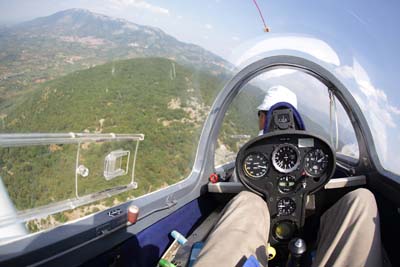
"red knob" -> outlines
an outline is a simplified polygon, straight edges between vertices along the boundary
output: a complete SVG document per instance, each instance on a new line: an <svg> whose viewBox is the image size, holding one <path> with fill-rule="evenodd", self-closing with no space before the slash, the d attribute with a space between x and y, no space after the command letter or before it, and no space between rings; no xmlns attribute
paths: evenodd
<svg viewBox="0 0 400 267"><path fill-rule="evenodd" d="M133 224L136 223L137 219L138 219L139 209L137 206L133 205L131 205L128 209L128 221Z"/></svg>
<svg viewBox="0 0 400 267"><path fill-rule="evenodd" d="M211 183L215 183L219 182L219 178L218 174L214 173L212 173L209 178L209 180Z"/></svg>

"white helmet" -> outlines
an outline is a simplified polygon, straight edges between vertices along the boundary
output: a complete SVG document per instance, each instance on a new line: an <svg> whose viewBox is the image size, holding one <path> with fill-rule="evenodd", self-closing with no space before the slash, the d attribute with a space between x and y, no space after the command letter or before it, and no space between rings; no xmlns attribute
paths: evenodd
<svg viewBox="0 0 400 267"><path fill-rule="evenodd" d="M277 103L282 102L286 102L290 104L296 108L297 110L297 98L296 94L292 92L292 91L285 87L280 85L276 85L278 86L273 86L269 88L265 97L262 103L256 108L259 110L267 111L268 110L274 105Z"/></svg>

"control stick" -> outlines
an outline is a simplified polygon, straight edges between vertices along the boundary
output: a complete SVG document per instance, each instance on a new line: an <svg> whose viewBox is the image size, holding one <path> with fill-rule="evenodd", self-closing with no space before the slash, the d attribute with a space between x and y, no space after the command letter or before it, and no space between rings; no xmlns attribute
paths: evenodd
<svg viewBox="0 0 400 267"><path fill-rule="evenodd" d="M290 251L286 267L301 267L301 259L303 255L306 251L306 244L304 240L300 238L294 238L289 242L288 247L289 251Z"/></svg>

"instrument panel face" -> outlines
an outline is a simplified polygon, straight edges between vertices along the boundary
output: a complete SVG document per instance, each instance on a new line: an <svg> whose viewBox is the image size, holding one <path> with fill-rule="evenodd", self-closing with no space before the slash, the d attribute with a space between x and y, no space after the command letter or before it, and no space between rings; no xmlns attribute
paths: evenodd
<svg viewBox="0 0 400 267"><path fill-rule="evenodd" d="M301 227L304 221L305 201L307 195L317 190L325 185L333 174L336 165L334 151L328 143L320 137L310 134L305 131L284 131L277 133L272 133L257 137L244 145L238 153L236 161L236 174L240 181L250 190L263 195L267 201L271 217L271 223L273 226L285 221L295 225L297 229ZM278 232L271 236L275 239L281 235ZM280 231L282 227L275 227L276 229Z"/></svg>
<svg viewBox="0 0 400 267"><path fill-rule="evenodd" d="M238 176L245 185L260 193L271 195L271 193L282 194L286 194L297 191L300 184L309 183L306 187L307 191L312 191L324 183L333 171L334 167L335 159L333 151L328 143L320 138L309 134L303 131L290 131L296 134L267 134L252 140L243 147L238 153L236 170L238 171Z"/></svg>

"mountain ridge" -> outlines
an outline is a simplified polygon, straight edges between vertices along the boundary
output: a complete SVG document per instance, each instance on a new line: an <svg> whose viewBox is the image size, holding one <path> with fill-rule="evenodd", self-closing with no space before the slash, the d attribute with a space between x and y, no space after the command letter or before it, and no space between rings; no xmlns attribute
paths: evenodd
<svg viewBox="0 0 400 267"><path fill-rule="evenodd" d="M231 64L219 56L197 45L183 42L155 27L142 25L123 19L112 17L82 9L68 9L43 17L38 18L0 29L0 74L0 91L4 96L11 91L19 91L30 87L34 87L36 83L41 83L80 69L85 69L114 60L142 57L162 57L174 60L179 63L196 67L202 69L206 69L216 75L225 75L231 68Z"/></svg>

